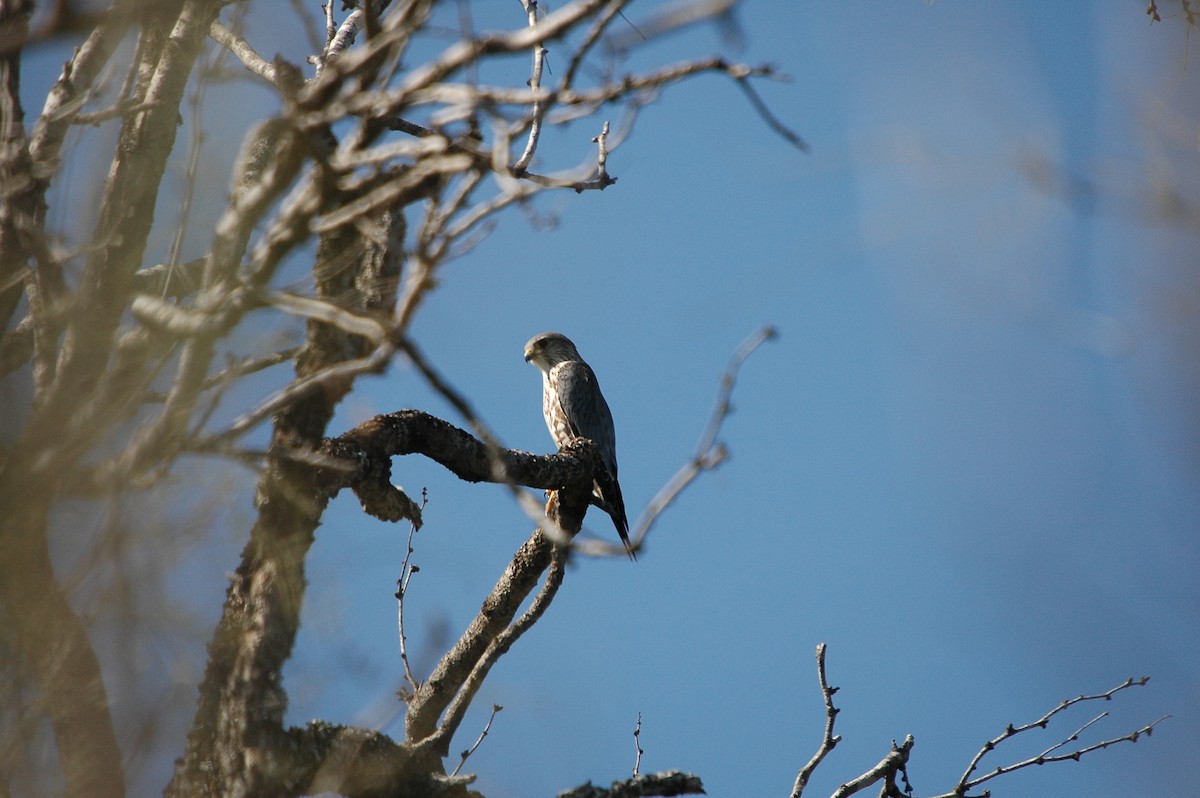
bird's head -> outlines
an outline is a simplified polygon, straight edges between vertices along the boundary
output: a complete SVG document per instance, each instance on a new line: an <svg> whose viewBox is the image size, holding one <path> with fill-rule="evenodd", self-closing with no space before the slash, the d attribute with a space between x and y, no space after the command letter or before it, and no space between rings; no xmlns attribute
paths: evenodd
<svg viewBox="0 0 1200 798"><path fill-rule="evenodd" d="M560 333L554 332L545 332L533 337L525 346L524 359L533 364L543 371L547 371L559 363L581 359L575 346L570 340Z"/></svg>

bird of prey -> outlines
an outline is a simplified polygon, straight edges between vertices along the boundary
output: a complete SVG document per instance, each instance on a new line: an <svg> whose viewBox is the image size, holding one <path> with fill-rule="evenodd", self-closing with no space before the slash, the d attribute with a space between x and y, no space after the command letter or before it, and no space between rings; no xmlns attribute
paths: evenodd
<svg viewBox="0 0 1200 798"><path fill-rule="evenodd" d="M596 445L609 479L609 486L594 485L594 493L599 500L599 504L610 516L631 558L636 559L628 535L629 526L617 477L616 441L613 420L595 374L568 338L558 332L545 332L532 338L525 346L524 359L533 364L542 372L544 418L554 443L560 450L577 438L587 438Z"/></svg>

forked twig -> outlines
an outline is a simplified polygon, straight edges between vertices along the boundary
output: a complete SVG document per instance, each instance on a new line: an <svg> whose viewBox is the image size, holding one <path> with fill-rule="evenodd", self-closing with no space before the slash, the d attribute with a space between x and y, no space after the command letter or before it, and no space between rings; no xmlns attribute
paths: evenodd
<svg viewBox="0 0 1200 798"><path fill-rule="evenodd" d="M418 743L422 747L429 747L435 750L447 746L458 728L473 698L492 667L511 647L521 636L539 620L555 597L565 575L566 556L563 547L555 547L547 574L541 588L526 611L495 637L489 644L484 653L474 665L445 712L434 735Z"/></svg>
<svg viewBox="0 0 1200 798"><path fill-rule="evenodd" d="M1000 765L984 775L972 778L984 757L1008 739L1035 729L1045 729L1055 716L1076 704L1100 700L1109 701L1116 694L1130 687L1146 685L1148 677L1131 678L1105 692L1091 695L1081 695L1064 701L1037 720L1020 726L1009 725L1001 734L985 742L973 758L957 784L949 791L934 798L980 798L968 795L971 790L999 776L1032 766L1064 761L1077 761L1084 755L1123 742L1135 742L1143 735L1149 736L1157 724L1169 716L1165 716L1123 736L1107 739L1060 753L1054 753L1077 742L1081 734L1107 716L1108 712L1101 712L1065 738L1036 755L1009 765ZM892 750L875 766L857 777L842 784L832 793L832 798L846 798L883 780L884 784L879 793L882 798L900 798L913 793L907 779L907 763L915 741L911 735L907 735L902 743L893 743ZM825 646L822 642L817 648L818 677L825 705L826 722L822 741L816 753L799 771L790 798L800 798L812 774L824 758L842 739L833 732L838 711L831 700L838 689L828 685L825 669ZM903 779L903 789L896 784L898 775ZM985 789L983 796L990 795Z"/></svg>
<svg viewBox="0 0 1200 798"><path fill-rule="evenodd" d="M1144 686L1149 681L1149 677L1131 678L1102 693L1078 696L1063 701L1036 721L1018 726L1008 725L1003 732L982 745L953 789L938 798L964 798L969 791L1001 775L1032 766L1064 761L1077 761L1086 754L1109 747L1121 742L1136 742L1142 734L1149 736L1156 725L1169 716L1164 716L1138 729L1120 737L1111 738L1061 753L1053 753L1077 741L1081 733L1105 717L1108 712L1103 712L1080 727L1066 738L1036 755L1009 765L999 765L989 772L977 777L972 778L984 757L1004 742L1020 734L1036 729L1046 729L1053 717L1077 704L1095 701L1110 701L1114 695L1131 687Z"/></svg>

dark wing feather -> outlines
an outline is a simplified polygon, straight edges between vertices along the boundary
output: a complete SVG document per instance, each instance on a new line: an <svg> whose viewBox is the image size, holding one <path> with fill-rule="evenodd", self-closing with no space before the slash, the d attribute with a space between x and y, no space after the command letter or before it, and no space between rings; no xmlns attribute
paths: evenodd
<svg viewBox="0 0 1200 798"><path fill-rule="evenodd" d="M601 392L597 378L591 368L583 361L568 361L555 367L555 386L559 404L574 434L578 437L587 438L595 443L611 479L610 486L596 485L597 493L604 504L604 508L611 517L623 543L629 548L628 522L619 483L614 425L610 410Z"/></svg>
<svg viewBox="0 0 1200 798"><path fill-rule="evenodd" d="M614 426L610 410L600 390L598 382L592 369L583 361L571 361L559 365L555 368L556 384L559 404L575 436L591 439L600 450L601 457L612 476L617 477L616 447Z"/></svg>

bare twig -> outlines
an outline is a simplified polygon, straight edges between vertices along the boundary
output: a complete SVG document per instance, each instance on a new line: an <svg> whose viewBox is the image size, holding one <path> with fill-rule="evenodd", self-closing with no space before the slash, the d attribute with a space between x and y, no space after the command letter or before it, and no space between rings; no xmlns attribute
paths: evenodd
<svg viewBox="0 0 1200 798"><path fill-rule="evenodd" d="M1063 761L1077 761L1084 755L1123 742L1136 742L1141 735L1149 736L1156 725L1169 715L1159 719L1121 737L1106 739L1090 745L1075 747L1061 753L1055 753L1078 742L1081 734L1107 716L1107 712L1102 712L1079 727L1067 737L1036 755L1009 765L1002 765L981 776L972 777L984 757L1008 739L1035 729L1045 729L1054 716L1077 704L1101 700L1107 701L1124 689L1147 684L1148 677L1135 680L1131 678L1104 693L1078 696L1064 701L1037 720L1020 726L1009 725L1000 735L984 743L952 790L934 798L968 798L970 791L996 777L1031 766ZM843 798L866 789L882 780L884 784L880 791L881 798L901 798L912 793L907 778L907 763L915 740L909 734L901 744L894 743L891 751L874 767L857 777L841 785L832 794L833 798ZM822 741L815 755L799 771L791 793L791 798L800 798L813 772L842 738L834 733L835 722L839 711L833 704L833 696L839 689L830 686L826 678L825 661L826 646L822 643L816 649L819 681L825 705L826 722ZM897 777L903 778L903 789L896 784Z"/></svg>
<svg viewBox="0 0 1200 798"><path fill-rule="evenodd" d="M493 704L491 713L483 729L478 737L470 747L462 752L460 756L460 760L450 775L451 778L457 775L467 760L478 748L488 734L495 718L498 713L503 710L503 706L497 704Z"/></svg>
<svg viewBox="0 0 1200 798"><path fill-rule="evenodd" d="M333 0L329 0L326 5L330 26L327 30L330 35L325 48L319 59L318 74L331 61L339 57L348 46L353 42L356 35L363 22L364 14L361 9L356 9L348 15L334 33L331 26L332 20L331 11Z"/></svg>
<svg viewBox="0 0 1200 798"><path fill-rule="evenodd" d="M641 726L642 724L640 711L637 715L636 725L633 732L633 740L635 748L635 762L631 773L635 777L639 775L640 765L641 759L644 751L640 743Z"/></svg>
<svg viewBox="0 0 1200 798"><path fill-rule="evenodd" d="M798 149L806 153L810 151L810 147L797 133L786 126L774 115L753 86L749 81L749 75L741 76L734 74L734 78L738 86L747 97L756 112L773 131Z"/></svg>
<svg viewBox="0 0 1200 798"><path fill-rule="evenodd" d="M728 454L724 445L717 442L717 437L724 422L732 410L730 400L739 370L747 358L762 344L776 337L778 333L773 326L765 326L754 333L741 344L732 357L722 377L715 408L693 457L660 489L638 519L631 534L634 550L638 549L650 530L661 515L689 485L705 471L714 469L724 461Z"/></svg>
<svg viewBox="0 0 1200 798"><path fill-rule="evenodd" d="M419 525L415 519L411 521L406 543L406 552L401 565L401 575L397 580L397 589L395 596L397 603L399 644L400 654L406 681L410 691L415 692L420 685L412 672L407 652L404 612L406 595L412 576L419 571L419 567L414 564L410 565L411 556L414 552L413 539ZM423 487L421 496L420 510L424 511L427 501L427 492Z"/></svg>
<svg viewBox="0 0 1200 798"><path fill-rule="evenodd" d="M1156 725L1169 716L1165 716L1123 736L1106 739L1090 745L1077 747L1062 753L1053 753L1077 741L1081 733L1105 717L1108 713L1101 713L1058 743L1051 746L1039 754L1008 765L1000 765L982 776L973 777L984 757L1004 742L1018 735L1037 729L1046 729L1055 716L1071 707L1081 703L1097 701L1109 701L1118 693L1132 687L1144 686L1148 681L1148 676L1137 679L1131 678L1102 693L1080 696L1065 700L1037 720L1020 726L1008 725L1001 734L984 743L969 764L966 770L953 789L938 798L961 798L974 788L1001 775L1032 766L1064 761L1077 761L1084 755L1123 742L1135 742L1143 735L1149 736Z"/></svg>
<svg viewBox="0 0 1200 798"><path fill-rule="evenodd" d="M590 189L603 190L608 186L617 182L617 178L611 176L607 173L606 166L608 151L607 143L610 127L609 121L605 120L600 134L591 140L598 145L597 161L595 177L575 186L575 191L580 194L585 190Z"/></svg>
<svg viewBox="0 0 1200 798"><path fill-rule="evenodd" d="M526 172L534 156L541 132L545 107L538 95L541 87L541 80L547 51L540 40L533 44L533 63L532 72L528 85L534 96L532 114L529 134L524 152L512 168L513 174L519 177ZM521 0L528 17L528 23L531 28L536 26L538 9L537 0Z"/></svg>
<svg viewBox="0 0 1200 798"><path fill-rule="evenodd" d="M833 696L839 689L830 686L827 680L825 662L826 644L820 643L816 649L818 679L824 702L826 719L822 740L817 751L799 772L793 786L791 798L800 798L813 772L840 741L841 737L834 734L835 721L840 710L833 705Z"/></svg>
<svg viewBox="0 0 1200 798"><path fill-rule="evenodd" d="M325 20L325 43L322 49L323 52L327 51L334 39L336 34L336 25L333 15L333 8L334 0L329 0L321 5Z"/></svg>

